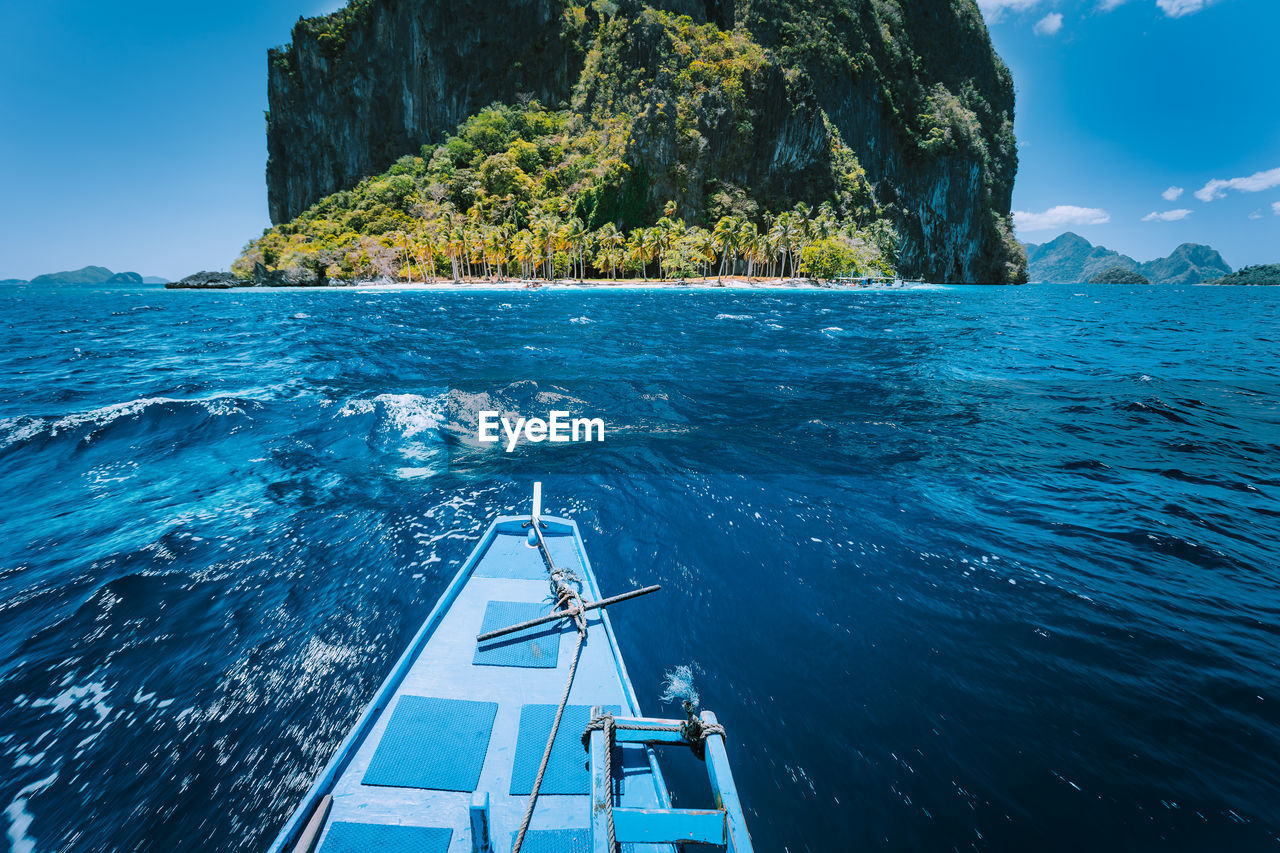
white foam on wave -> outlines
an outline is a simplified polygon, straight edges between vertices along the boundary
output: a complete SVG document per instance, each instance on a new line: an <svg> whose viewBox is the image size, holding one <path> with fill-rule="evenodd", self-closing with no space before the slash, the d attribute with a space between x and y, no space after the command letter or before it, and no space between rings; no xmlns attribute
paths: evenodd
<svg viewBox="0 0 1280 853"><path fill-rule="evenodd" d="M0 419L0 450L8 446L34 437L40 433L44 425L42 420L26 416Z"/></svg>
<svg viewBox="0 0 1280 853"><path fill-rule="evenodd" d="M571 323L580 325L587 324L594 322L589 317L583 316L572 318L568 321Z"/></svg>
<svg viewBox="0 0 1280 853"><path fill-rule="evenodd" d="M375 401L384 407L391 422L407 438L421 433L438 429L444 425L446 419L442 407L444 400L443 394L432 399L413 394L384 394L374 397Z"/></svg>
<svg viewBox="0 0 1280 853"><path fill-rule="evenodd" d="M715 320L748 320L752 319L752 315L720 313L716 315Z"/></svg>
<svg viewBox="0 0 1280 853"><path fill-rule="evenodd" d="M111 706L106 704L109 693L103 682L92 682L84 685L72 685L52 698L35 700L30 703L33 708L49 707L58 712L64 712L76 705L92 709L97 715L100 724L106 721L112 710Z"/></svg>
<svg viewBox="0 0 1280 853"><path fill-rule="evenodd" d="M36 846L35 840L28 834L34 818L27 808L30 797L44 790L58 778L58 773L54 772L49 776L32 783L21 789L13 801L6 807L5 812L9 824L7 832L12 853L34 853Z"/></svg>
<svg viewBox="0 0 1280 853"><path fill-rule="evenodd" d="M218 397L187 399L160 397L147 397L113 404L82 412L75 413L53 420L49 427L50 436L55 436L62 432L87 427L99 429L121 418L136 416L152 406L171 404L193 404L201 406L212 416L245 414L236 399L231 397ZM36 433L28 432L25 437L30 437Z"/></svg>
<svg viewBox="0 0 1280 853"><path fill-rule="evenodd" d="M349 400L337 414L342 417L375 413L380 407L391 426L407 438L441 428L446 422L445 406L448 398L443 394L430 397L414 394L381 394L371 398Z"/></svg>

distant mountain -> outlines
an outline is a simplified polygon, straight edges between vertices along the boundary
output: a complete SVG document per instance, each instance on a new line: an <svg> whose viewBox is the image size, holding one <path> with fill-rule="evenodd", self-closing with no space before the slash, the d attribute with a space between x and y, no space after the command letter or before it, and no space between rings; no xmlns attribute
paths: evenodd
<svg viewBox="0 0 1280 853"><path fill-rule="evenodd" d="M1095 246L1086 239L1068 231L1052 241L1042 244L1026 244L1029 281L1037 282L1082 283L1110 269L1118 267L1123 269L1136 271L1140 265L1136 260L1100 246Z"/></svg>
<svg viewBox="0 0 1280 853"><path fill-rule="evenodd" d="M13 279L7 279L3 280L0 280L0 286L7 285L24 285L30 283L25 280Z"/></svg>
<svg viewBox="0 0 1280 853"><path fill-rule="evenodd" d="M1230 273L1231 269L1216 250L1200 244L1181 244L1168 257L1141 263L1132 258L1101 246L1096 246L1077 234L1067 232L1052 241L1042 244L1026 244L1029 278L1033 282L1085 283L1115 268L1136 272L1157 284L1194 284L1216 279Z"/></svg>
<svg viewBox="0 0 1280 853"><path fill-rule="evenodd" d="M159 285L168 283L170 279L154 276L142 276L142 284L154 284Z"/></svg>
<svg viewBox="0 0 1280 853"><path fill-rule="evenodd" d="M34 285L104 284L164 284L168 280L154 277L144 277L135 272L126 272L116 273L107 268L99 266L87 266L78 270L52 273L37 276L29 282Z"/></svg>
<svg viewBox="0 0 1280 853"><path fill-rule="evenodd" d="M31 285L82 284L99 284L106 283L114 274L112 270L99 266L87 266L78 270L51 273L38 276L31 280Z"/></svg>
<svg viewBox="0 0 1280 853"><path fill-rule="evenodd" d="M1195 284L1217 279L1229 274L1233 271L1217 251L1206 245L1186 243L1177 247L1167 258L1157 259L1141 265L1140 271L1154 283Z"/></svg>

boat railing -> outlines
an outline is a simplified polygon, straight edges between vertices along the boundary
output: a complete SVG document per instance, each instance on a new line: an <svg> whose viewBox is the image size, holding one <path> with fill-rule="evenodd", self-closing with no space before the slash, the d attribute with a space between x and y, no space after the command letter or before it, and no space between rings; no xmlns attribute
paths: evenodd
<svg viewBox="0 0 1280 853"><path fill-rule="evenodd" d="M590 756L592 808L591 853L614 853L623 843L674 844L703 844L723 847L730 853L753 853L742 807L726 753L724 731L712 712L704 710L697 719L691 713L688 721L648 718L616 717L596 705L584 737ZM616 744L680 745L689 746L706 765L717 809L654 809L616 808L613 803L612 753Z"/></svg>

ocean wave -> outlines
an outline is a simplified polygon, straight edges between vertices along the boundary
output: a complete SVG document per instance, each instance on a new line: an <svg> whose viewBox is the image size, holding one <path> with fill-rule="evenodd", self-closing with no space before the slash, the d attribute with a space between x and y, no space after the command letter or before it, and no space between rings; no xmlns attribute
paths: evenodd
<svg viewBox="0 0 1280 853"><path fill-rule="evenodd" d="M106 426L119 419L139 415L156 406L162 407L192 405L202 407L208 414L218 416L245 413L237 398L217 397L202 399L182 399L162 397L150 397L112 404L92 410L66 416L55 421L50 428L50 435L55 436L64 431L68 432L87 426L96 430Z"/></svg>
<svg viewBox="0 0 1280 853"><path fill-rule="evenodd" d="M410 393L406 394L380 394L372 398L361 398L347 401L338 413L339 417L373 414L381 412L388 424L406 438L441 429L447 421L446 409L448 398L445 393L429 397Z"/></svg>
<svg viewBox="0 0 1280 853"><path fill-rule="evenodd" d="M193 407L208 416L244 415L249 401L245 398L220 396L207 398L185 399L162 397L139 398L57 417L19 416L0 420L0 450L46 435L51 438L76 433L85 433L85 439L91 438L103 429L120 420L148 415L167 416L182 408Z"/></svg>
<svg viewBox="0 0 1280 853"><path fill-rule="evenodd" d="M752 315L720 313L715 316L715 320L748 320L753 319Z"/></svg>

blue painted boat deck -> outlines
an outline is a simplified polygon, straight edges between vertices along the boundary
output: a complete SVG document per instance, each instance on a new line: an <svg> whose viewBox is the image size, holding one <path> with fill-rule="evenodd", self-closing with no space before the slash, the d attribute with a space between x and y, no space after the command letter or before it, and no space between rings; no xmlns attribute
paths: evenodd
<svg viewBox="0 0 1280 853"><path fill-rule="evenodd" d="M414 850L454 853L473 850L469 811L475 792L488 793L491 811L491 836L496 852L508 853L526 809L529 789L541 759L554 710L562 694L578 636L569 619L477 647L478 633L551 612L550 585L540 552L526 543L525 518L502 518L490 527L362 718L271 848L288 852L323 794L332 794L332 806L315 850L339 853L363 833L377 834L379 853ZM592 705L609 706L627 716L642 716L604 610L589 612L588 635L524 851L586 849L590 820L588 755L579 742ZM669 808L667 793L651 749L627 744L615 752L617 805L641 808ZM602 598L574 522L543 517L545 541L556 564L582 577L581 594L587 601ZM441 833L397 832L350 825L450 830L447 843ZM671 845L626 845L633 853L673 853Z"/></svg>

